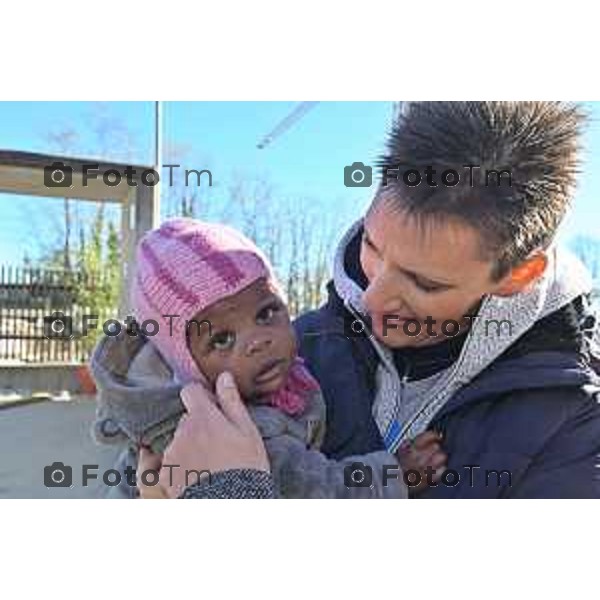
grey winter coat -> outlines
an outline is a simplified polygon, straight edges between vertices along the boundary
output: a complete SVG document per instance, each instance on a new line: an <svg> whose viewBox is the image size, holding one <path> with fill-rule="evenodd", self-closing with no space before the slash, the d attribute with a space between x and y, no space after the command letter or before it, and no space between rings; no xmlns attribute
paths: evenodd
<svg viewBox="0 0 600 600"><path fill-rule="evenodd" d="M97 346L92 357L91 367L98 389L98 404L92 433L98 443L122 443L125 447L115 468L123 474L128 465L135 469L137 465L137 446L147 445L155 452L163 452L170 440L185 409L179 395L181 388L151 342L142 335L129 336L124 329L117 337L104 337ZM249 410L263 438L270 461L277 497L294 498L407 498L407 490L402 480L402 475L394 455L384 451L377 451L361 457L348 457L341 461L329 460L319 450L325 431L325 406L320 390L311 396L306 410L294 419L276 408L263 405L248 405ZM136 498L137 491L122 475L120 485L109 488L107 496L117 498ZM352 486L355 480L349 477L358 461L372 476L371 485ZM394 472L394 476L388 478L384 473Z"/></svg>

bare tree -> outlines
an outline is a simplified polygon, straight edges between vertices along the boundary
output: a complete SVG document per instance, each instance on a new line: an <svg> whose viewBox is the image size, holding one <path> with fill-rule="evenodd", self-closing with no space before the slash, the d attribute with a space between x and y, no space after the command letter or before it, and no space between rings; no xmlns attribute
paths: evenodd
<svg viewBox="0 0 600 600"><path fill-rule="evenodd" d="M218 205L221 209L217 214L217 219L239 228L259 246L272 263L287 295L288 306L293 317L322 303L326 283L329 278L337 229L337 215L323 203L294 198L286 198L276 193L272 186L263 179L249 180L236 175L231 182L226 199Z"/></svg>
<svg viewBox="0 0 600 600"><path fill-rule="evenodd" d="M48 139L58 150L61 155L67 155L74 150L79 141L79 136L72 128L67 127L48 134ZM72 224L72 200L67 197L63 198L64 230L63 255L63 266L66 271L71 270L71 246Z"/></svg>
<svg viewBox="0 0 600 600"><path fill-rule="evenodd" d="M135 146L135 140L126 123L115 116L109 103L96 102L90 105L88 117L85 121L86 126L77 131L69 124L58 124L55 129L44 135L56 153L66 157L96 156L100 158L110 157L115 161L131 162ZM93 235L92 230L97 222L109 222L111 218L103 204L91 205L87 202L84 208L77 199L64 198L63 207L62 224L59 225L54 215L45 215L45 219L57 223L57 227L52 227L52 231L62 231L62 267L69 272L74 266L74 257ZM37 236L42 246L40 254L55 261L57 246L54 240L48 242L46 232ZM73 243L74 234L79 239L78 243Z"/></svg>
<svg viewBox="0 0 600 600"><path fill-rule="evenodd" d="M161 193L163 200L163 208L162 212L164 217L181 216L206 219L215 211L212 200L213 193L210 185L200 178L199 186L197 176L192 172L186 177L186 171L198 170L198 164L203 169L209 169L207 160L201 161L193 165L190 158L192 152L191 147L187 144L168 143L163 150L163 165L173 165L168 170L164 170L161 175L162 181Z"/></svg>

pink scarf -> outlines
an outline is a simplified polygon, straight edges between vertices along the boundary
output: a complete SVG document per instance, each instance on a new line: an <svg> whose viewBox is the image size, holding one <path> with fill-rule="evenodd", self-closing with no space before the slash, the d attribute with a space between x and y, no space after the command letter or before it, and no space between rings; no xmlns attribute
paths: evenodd
<svg viewBox="0 0 600 600"><path fill-rule="evenodd" d="M293 416L300 414L305 410L309 394L320 389L319 384L309 372L305 366L304 361L301 357L297 356L290 370L285 384L281 389L268 396L268 404L278 408L288 415Z"/></svg>

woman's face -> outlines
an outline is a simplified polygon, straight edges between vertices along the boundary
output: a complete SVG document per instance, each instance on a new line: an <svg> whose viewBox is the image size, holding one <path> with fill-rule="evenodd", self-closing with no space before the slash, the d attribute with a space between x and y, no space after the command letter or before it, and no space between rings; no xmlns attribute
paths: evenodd
<svg viewBox="0 0 600 600"><path fill-rule="evenodd" d="M467 224L454 221L426 223L422 228L414 220L383 202L375 202L365 217L363 237L360 254L361 266L369 282L363 296L363 302L371 318L373 334L387 346L396 348L416 346L440 342L457 333L453 320L459 323L461 332L469 328L470 322L466 315L474 315L481 300L484 295L500 291L505 281L494 282L491 278L493 262L482 257L479 233Z"/></svg>

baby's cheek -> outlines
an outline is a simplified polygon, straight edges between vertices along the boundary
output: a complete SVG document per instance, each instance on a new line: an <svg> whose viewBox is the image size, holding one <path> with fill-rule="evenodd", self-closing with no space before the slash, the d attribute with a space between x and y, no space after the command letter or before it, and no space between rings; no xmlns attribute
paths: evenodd
<svg viewBox="0 0 600 600"><path fill-rule="evenodd" d="M238 386L243 397L248 397L252 395L254 391L254 386L252 380L252 375L249 371L248 368L244 368L239 365L238 364L235 368L233 367L229 370L233 373L235 381L237 382Z"/></svg>
<svg viewBox="0 0 600 600"><path fill-rule="evenodd" d="M296 337L294 328L290 323L289 332L289 336L288 340L289 348L289 356L292 358L297 354L298 348L297 338Z"/></svg>
<svg viewBox="0 0 600 600"><path fill-rule="evenodd" d="M218 375L223 369L218 369L218 361L207 357L200 359L196 359L196 364L198 368L211 385L214 386L216 379Z"/></svg>
<svg viewBox="0 0 600 600"><path fill-rule="evenodd" d="M214 382L219 374L226 371L232 374L235 382L242 395L246 395L250 390L249 390L251 375L244 361L237 359L234 357L221 358L217 364L213 365Z"/></svg>

